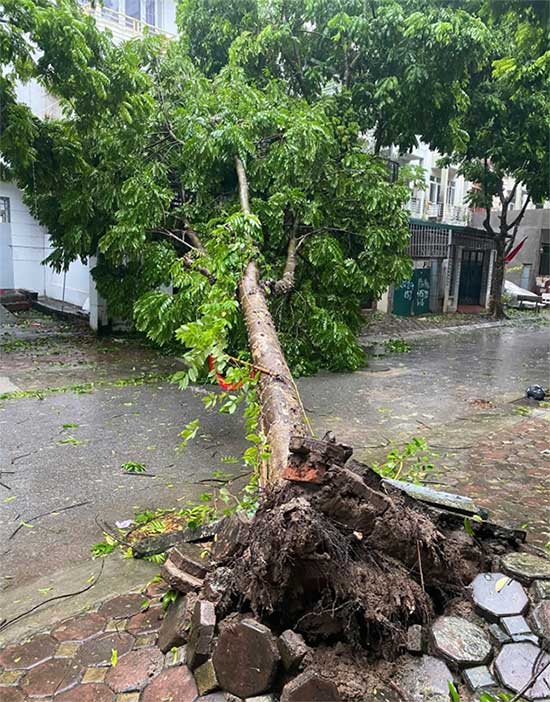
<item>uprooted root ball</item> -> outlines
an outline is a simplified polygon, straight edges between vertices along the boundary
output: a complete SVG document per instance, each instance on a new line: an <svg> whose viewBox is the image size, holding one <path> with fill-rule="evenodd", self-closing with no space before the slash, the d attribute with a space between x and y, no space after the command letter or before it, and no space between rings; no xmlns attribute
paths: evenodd
<svg viewBox="0 0 550 702"><path fill-rule="evenodd" d="M237 609L251 611L275 630L293 629L302 633L311 644L339 639L360 645L378 655L391 656L401 648L408 625L430 621L440 600L460 593L481 566L481 552L463 531L442 530L425 510L410 499L369 487L361 477L345 468L332 467L319 486L287 484L272 490L265 498L252 523L248 541L235 558L225 564L224 577L229 584L218 606L222 617Z"/></svg>

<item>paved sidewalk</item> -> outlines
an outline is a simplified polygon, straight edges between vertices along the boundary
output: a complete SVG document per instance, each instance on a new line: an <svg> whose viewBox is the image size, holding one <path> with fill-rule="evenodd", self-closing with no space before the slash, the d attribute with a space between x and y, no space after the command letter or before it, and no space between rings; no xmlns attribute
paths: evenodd
<svg viewBox="0 0 550 702"><path fill-rule="evenodd" d="M426 338L459 331L469 331L521 325L533 326L550 325L550 310L541 310L537 313L529 310L508 310L509 318L501 321L495 321L486 314L469 313L430 314L420 317L402 317L391 314L383 314L376 312L367 313L365 319L366 323L359 340L365 343L386 340L396 338L410 339L417 338Z"/></svg>
<svg viewBox="0 0 550 702"><path fill-rule="evenodd" d="M479 505L489 510L491 520L514 528L526 528L530 542L541 547L550 547L550 408L533 406L526 408L523 404L513 404L480 408L477 415L465 417L445 425L432 427L426 422L416 433L427 440L430 452L437 454L432 460L436 468L427 478L429 486L470 497ZM382 462L390 447L378 447L361 451L361 459L367 462ZM529 416L523 416L526 410Z"/></svg>
<svg viewBox="0 0 550 702"><path fill-rule="evenodd" d="M195 702L198 694L193 676L185 664L185 648L173 649L164 656L156 646L157 635L163 616L161 597L165 590L164 584L152 582L141 591L118 596L104 602L99 606L60 622L49 630L42 631L23 643L6 646L0 653L0 701L5 702L21 702L38 698L46 702L158 702L169 700L176 702Z"/></svg>

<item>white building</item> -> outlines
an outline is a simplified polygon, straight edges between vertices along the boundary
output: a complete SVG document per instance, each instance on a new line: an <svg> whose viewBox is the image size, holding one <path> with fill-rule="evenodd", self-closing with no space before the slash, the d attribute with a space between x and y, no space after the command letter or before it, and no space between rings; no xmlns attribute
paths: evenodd
<svg viewBox="0 0 550 702"><path fill-rule="evenodd" d="M97 327L97 294L89 271L90 263L84 264L79 260L72 263L67 272L58 274L52 268L41 264L51 251L48 233L31 215L23 201L21 191L12 183L0 181L0 289L26 289L37 293L42 297L50 298L72 304L90 311L91 326ZM176 35L176 0L104 0L103 6L92 7L90 3L81 2L83 11L95 17L98 28L110 31L115 41L119 42L142 35L145 31L158 32L171 36ZM59 109L56 101L34 80L17 86L18 99L27 104L39 118L59 117Z"/></svg>

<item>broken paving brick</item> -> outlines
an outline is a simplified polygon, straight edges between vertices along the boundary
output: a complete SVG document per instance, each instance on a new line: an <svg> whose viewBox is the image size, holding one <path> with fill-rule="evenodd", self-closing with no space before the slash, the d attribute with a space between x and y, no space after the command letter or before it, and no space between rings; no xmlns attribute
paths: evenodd
<svg viewBox="0 0 550 702"><path fill-rule="evenodd" d="M195 669L194 674L195 680L199 694L200 695L205 695L218 689L219 687L214 667L211 658Z"/></svg>
<svg viewBox="0 0 550 702"><path fill-rule="evenodd" d="M206 599L216 604L218 603L231 585L233 581L232 578L232 571L229 567L220 566L206 576L203 584L202 593Z"/></svg>
<svg viewBox="0 0 550 702"><path fill-rule="evenodd" d="M423 629L421 625L413 625L408 628L407 633L407 641L406 646L408 652L413 654L418 655L422 654L423 650Z"/></svg>
<svg viewBox="0 0 550 702"><path fill-rule="evenodd" d="M338 702L342 699L334 682L323 677L312 671L305 671L285 685L282 691L281 698L281 702Z"/></svg>
<svg viewBox="0 0 550 702"><path fill-rule="evenodd" d="M216 562L222 562L234 556L247 541L250 529L250 521L243 512L239 512L223 519L219 529L215 537L211 552L212 560Z"/></svg>
<svg viewBox="0 0 550 702"><path fill-rule="evenodd" d="M195 604L193 615L191 621L191 629L186 651L186 661L189 668L193 671L210 657L215 632L216 620L215 607L211 602L202 599L198 599Z"/></svg>
<svg viewBox="0 0 550 702"><path fill-rule="evenodd" d="M163 565L161 569L161 577L169 584L172 589L182 593L187 593L193 591L197 591L202 587L203 581L178 568L168 559Z"/></svg>
<svg viewBox="0 0 550 702"><path fill-rule="evenodd" d="M288 671L298 669L309 649L301 635L291 630L286 630L278 637L278 646L283 666Z"/></svg>
<svg viewBox="0 0 550 702"><path fill-rule="evenodd" d="M265 626L252 619L244 619L239 622L232 622L223 628L218 638L212 659L218 680L221 688L241 698L254 697L269 690L274 680L280 661L280 656L276 639L270 630Z"/></svg>
<svg viewBox="0 0 550 702"><path fill-rule="evenodd" d="M205 577L209 569L209 561L206 557L202 557L206 550L197 544L184 543L170 549L168 553L168 559L179 569L201 580Z"/></svg>
<svg viewBox="0 0 550 702"><path fill-rule="evenodd" d="M193 613L198 596L194 593L189 593L184 596L179 596L175 602L170 603L167 609L160 629L158 635L158 646L163 653L169 652L172 648L181 646L188 640Z"/></svg>

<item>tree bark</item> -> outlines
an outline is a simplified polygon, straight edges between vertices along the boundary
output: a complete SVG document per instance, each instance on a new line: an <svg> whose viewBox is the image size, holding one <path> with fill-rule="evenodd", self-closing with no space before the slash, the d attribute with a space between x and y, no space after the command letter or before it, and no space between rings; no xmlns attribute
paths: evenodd
<svg viewBox="0 0 550 702"><path fill-rule="evenodd" d="M259 270L255 261L251 260L247 265L239 285L238 294L247 330L249 345L254 365L268 370L269 374L261 372L259 380L259 399L261 407L261 426L268 442L270 453L269 461L263 464L260 479L262 486L272 485L282 480L282 473L288 463L290 438L295 435L305 435L309 432L306 427L302 403L279 341L275 327L260 280ZM236 168L239 181L239 193L243 212L250 213L248 186L245 169L240 159L236 157Z"/></svg>
<svg viewBox="0 0 550 702"><path fill-rule="evenodd" d="M499 320L505 317L502 295L505 273L505 235L501 233L496 237L496 254L491 284L490 313L494 319Z"/></svg>

